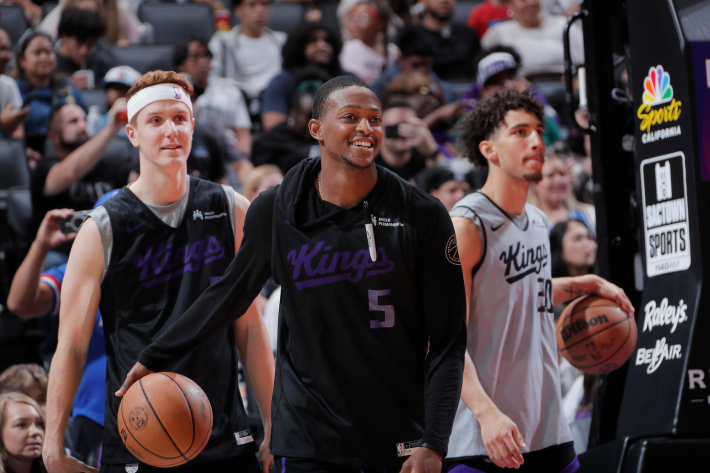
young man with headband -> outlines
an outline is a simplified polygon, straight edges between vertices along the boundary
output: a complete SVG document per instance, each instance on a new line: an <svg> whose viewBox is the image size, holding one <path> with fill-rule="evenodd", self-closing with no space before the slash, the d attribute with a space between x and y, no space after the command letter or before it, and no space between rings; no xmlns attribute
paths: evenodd
<svg viewBox="0 0 710 473"><path fill-rule="evenodd" d="M543 105L528 91L509 90L478 102L463 124L460 139L467 154L474 163L489 170L487 180L481 190L465 197L450 211L456 232L468 304L468 345L461 398L443 471L461 473L503 472L503 468L519 468L523 471L537 473L571 473L579 470L572 439L562 408L553 306L585 293L595 293L618 302L626 312L635 312L629 300L620 288L594 275L551 279L548 220L542 211L526 203L530 182L539 182L545 154Z"/></svg>
<svg viewBox="0 0 710 473"><path fill-rule="evenodd" d="M221 281L206 291L181 319L144 350L120 391L152 370L162 370L241 315L272 274L282 287L278 339L277 372L273 400L271 449L275 457L275 473L390 472L440 473L459 396L465 347L463 281L457 257L453 225L442 203L373 163L383 139L382 112L377 96L367 84L351 76L339 76L325 83L315 94L310 133L319 142L321 158L306 159L288 172L281 186L263 193L253 202L246 217L242 247Z"/></svg>
<svg viewBox="0 0 710 473"><path fill-rule="evenodd" d="M185 164L190 151L194 123L190 98L192 86L180 73L156 71L143 75L127 93L128 124L125 129L132 144L140 149L140 178L93 212L78 234L69 259L62 292L59 340L50 375L47 434L43 455L49 473L72 473L97 471L64 454L62 446L64 432L79 383L96 312L99 307L103 317L107 362L107 402L100 472L112 473L164 471L141 463L125 448L116 425L120 398L113 396L143 348L171 327L206 288L220 279L239 248L248 201L229 188L188 176ZM210 343L196 348L183 359L164 368L185 375L202 387L210 401L215 419L209 443L198 457L178 469L181 473L204 472L260 472L248 422L238 390L236 348L259 405L267 437L261 452L262 467L269 468L273 460L267 451L274 366L268 337L258 308L249 300L247 313L233 324L225 324L211 334Z"/></svg>

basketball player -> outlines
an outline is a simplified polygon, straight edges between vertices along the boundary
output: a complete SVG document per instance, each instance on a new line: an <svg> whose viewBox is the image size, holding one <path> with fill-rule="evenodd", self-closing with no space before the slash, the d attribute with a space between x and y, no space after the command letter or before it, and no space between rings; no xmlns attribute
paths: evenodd
<svg viewBox="0 0 710 473"><path fill-rule="evenodd" d="M188 176L186 169L194 123L190 98L193 88L185 77L174 72L156 71L143 75L127 93L128 124L125 129L132 144L140 149L140 178L91 214L78 233L69 260L63 286L58 349L54 357L49 383L47 436L43 456L50 473L96 472L63 452L62 442L73 399L78 388L97 309L101 309L107 357L107 402L100 472L112 473L165 471L139 462L124 446L117 427L117 416L120 399L113 395L142 349L176 322L206 288L222 277L240 244L248 202L229 188ZM226 323L211 333L210 341L178 362L165 366L166 370L183 374L197 383L207 394L215 416L210 442L198 457L173 471L182 473L203 472L255 472L260 470L238 388L235 343L264 420L268 439L274 367L268 336L258 309L254 305L232 326ZM260 457L265 468L273 461L265 444Z"/></svg>
<svg viewBox="0 0 710 473"><path fill-rule="evenodd" d="M275 456L275 472L333 473L369 471L439 473L459 397L465 347L465 298L461 271L455 251L455 232L443 204L373 162L383 139L381 104L372 89L359 79L343 75L327 82L315 93L310 133L319 142L321 158L306 159L290 170L280 187L264 192L252 203L246 218L242 247L222 280L207 290L177 323L146 347L120 392L151 370L160 371L242 313L272 274L282 286L278 341L277 369L272 408L272 452Z"/></svg>
<svg viewBox="0 0 710 473"><path fill-rule="evenodd" d="M585 293L595 293L618 302L629 314L635 311L621 288L593 275L551 280L548 220L542 211L526 203L529 183L540 181L545 152L543 106L527 91L511 90L480 101L465 120L460 138L468 155L477 165L489 167L487 181L480 191L464 197L451 211L456 232L468 303L468 344L461 400L457 413L444 470L459 473L497 472L506 467L528 472L571 473L579 469L571 436L562 410L553 306Z"/></svg>

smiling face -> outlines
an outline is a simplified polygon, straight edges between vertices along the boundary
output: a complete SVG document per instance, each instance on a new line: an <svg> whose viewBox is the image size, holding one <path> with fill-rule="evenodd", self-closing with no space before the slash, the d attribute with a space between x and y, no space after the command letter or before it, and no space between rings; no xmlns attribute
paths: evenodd
<svg viewBox="0 0 710 473"><path fill-rule="evenodd" d="M23 402L9 401L5 406L5 423L0 434L2 437L2 445L6 450L8 456L20 461L32 460L41 457L44 438L44 423L40 414L32 405Z"/></svg>
<svg viewBox="0 0 710 473"><path fill-rule="evenodd" d="M363 87L353 86L333 91L328 100L327 109L321 120L310 120L309 127L311 134L321 145L321 158L335 160L357 169L366 169L372 166L377 155L383 138L382 117L381 105L375 93Z"/></svg>
<svg viewBox="0 0 710 473"><path fill-rule="evenodd" d="M194 124L189 108L182 102L174 100L162 100L151 103L140 111L126 128L129 139L134 146L139 147L142 156L157 167L176 166L184 166L190 151Z"/></svg>
<svg viewBox="0 0 710 473"><path fill-rule="evenodd" d="M542 168L542 178L535 188L536 193L540 201L553 208L557 207L564 204L564 200L567 194L570 182L567 166L561 159L555 157L547 159Z"/></svg>
<svg viewBox="0 0 710 473"><path fill-rule="evenodd" d="M487 157L495 167L499 167L501 171L513 178L522 179L532 182L538 182L542 177L542 170L544 162L545 144L543 137L544 129L543 122L533 113L520 109L507 111L503 122L493 133L490 139L482 141L479 147L483 155Z"/></svg>

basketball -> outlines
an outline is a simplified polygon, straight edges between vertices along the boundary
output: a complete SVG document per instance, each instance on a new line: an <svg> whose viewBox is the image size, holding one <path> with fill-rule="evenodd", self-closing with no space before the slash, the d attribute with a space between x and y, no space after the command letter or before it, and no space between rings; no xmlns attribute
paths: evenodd
<svg viewBox="0 0 710 473"><path fill-rule="evenodd" d="M178 374L161 372L148 375L132 385L121 401L117 420L119 433L126 447L138 460L151 466L167 468L184 464L198 455L206 445L210 437L213 420L211 406L203 390L189 378Z"/></svg>
<svg viewBox="0 0 710 473"><path fill-rule="evenodd" d="M575 367L588 374L603 374L617 369L629 359L635 347L637 338L637 327L633 315L626 314L616 302L591 294L572 301L563 312L557 323L557 340L558 348L566 359Z"/></svg>

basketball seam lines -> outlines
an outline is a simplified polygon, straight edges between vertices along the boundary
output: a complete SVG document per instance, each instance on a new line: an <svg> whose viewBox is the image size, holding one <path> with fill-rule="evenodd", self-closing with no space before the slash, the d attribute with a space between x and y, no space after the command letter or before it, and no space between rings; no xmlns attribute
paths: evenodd
<svg viewBox="0 0 710 473"><path fill-rule="evenodd" d="M574 315L576 314L592 308L606 307L610 307L615 308L620 310L620 311L626 313L619 306L613 305L597 305L595 306L587 306L577 310L571 313L563 319L562 320L563 322L569 319ZM579 297L583 297L585 296L581 296ZM628 318L628 313L627 316Z"/></svg>
<svg viewBox="0 0 710 473"><path fill-rule="evenodd" d="M186 452L189 452L194 444L195 436L196 435L195 430L195 423L194 416L192 410L192 406L189 400L183 390L181 386L171 377L164 373L160 373L175 383L180 390L184 397L186 401L188 409L190 412L192 423L193 437L191 443Z"/></svg>
<svg viewBox="0 0 710 473"><path fill-rule="evenodd" d="M139 379L139 384L146 400L148 403L156 419L168 438L175 447L182 457L187 461L189 460L180 449L170 435L160 420L151 403L142 385L142 381Z"/></svg>
<svg viewBox="0 0 710 473"><path fill-rule="evenodd" d="M126 429L136 443L147 452L159 458L167 459L172 460L180 457L181 456L185 457L181 454L175 457L165 457L157 454L145 447L142 443L138 441L132 433L128 425L130 425L125 421L125 417L123 411L123 407L122 402L120 406L121 414L121 419Z"/></svg>
<svg viewBox="0 0 710 473"><path fill-rule="evenodd" d="M566 347L559 351L564 351L569 349L576 345L593 337L615 326L625 322L629 322L629 318L627 318L623 320L613 324L583 339L578 341L571 345Z"/></svg>

